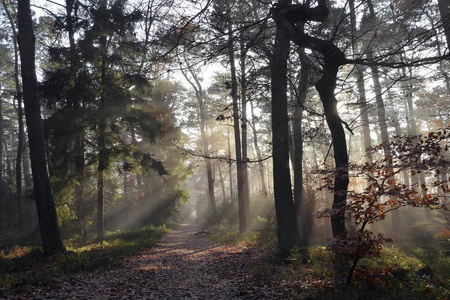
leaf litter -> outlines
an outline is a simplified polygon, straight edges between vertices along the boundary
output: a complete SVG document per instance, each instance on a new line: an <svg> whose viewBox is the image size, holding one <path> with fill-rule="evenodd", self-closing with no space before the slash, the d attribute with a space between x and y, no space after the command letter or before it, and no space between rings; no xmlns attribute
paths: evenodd
<svg viewBox="0 0 450 300"><path fill-rule="evenodd" d="M2 295L9 299L183 299L280 299L285 298L283 291L275 287L262 277L255 278L249 270L254 266L261 263L262 256L267 255L263 249L228 246L215 243L201 235L196 234L200 230L198 226L189 224L181 224L179 228L168 233L161 239L158 245L138 254L131 255L124 260L122 267L83 273L61 278L57 285L47 286L30 286L19 294L13 295Z"/></svg>

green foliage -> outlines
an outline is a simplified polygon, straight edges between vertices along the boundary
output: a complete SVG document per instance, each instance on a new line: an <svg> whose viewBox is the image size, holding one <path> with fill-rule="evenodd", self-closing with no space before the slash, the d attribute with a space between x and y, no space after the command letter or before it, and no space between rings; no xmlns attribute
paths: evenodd
<svg viewBox="0 0 450 300"><path fill-rule="evenodd" d="M310 299L447 299L450 295L450 281L448 275L449 258L441 251L433 255L435 262L429 263L434 275L433 279L427 276L420 277L415 273L425 265L421 257L409 251L414 249L399 247L382 248L379 256L375 258L364 258L355 272L354 279L350 286L343 286L336 280L332 252L325 247L319 246L309 247L307 262L301 261L302 256L296 251L292 252L287 264L279 264L279 262L272 262L272 266L267 266L263 269L257 269L259 276L270 277L274 284L282 286L288 294L288 298ZM414 248L415 252L423 247ZM264 270L271 269L269 273ZM443 264L442 269L439 264Z"/></svg>
<svg viewBox="0 0 450 300"><path fill-rule="evenodd" d="M237 244L243 247L256 246L272 246L276 244L277 240L276 234L273 230L265 228L256 231L252 231L245 234L240 234L239 231L238 224L234 222L229 222L227 218L223 218L221 222L215 224L205 229L208 233L208 237L217 242L225 244Z"/></svg>
<svg viewBox="0 0 450 300"><path fill-rule="evenodd" d="M160 238L167 230L164 226L158 227L149 226L144 228L126 231L106 232L104 243L83 242L79 236L74 236L72 239L65 242L68 252L48 257L43 257L40 248L22 247L16 246L9 250L4 250L0 251L0 292L7 292L15 289L20 290L24 284L51 283L62 276L85 271L108 268L120 265L125 256L141 251L147 248L155 246Z"/></svg>

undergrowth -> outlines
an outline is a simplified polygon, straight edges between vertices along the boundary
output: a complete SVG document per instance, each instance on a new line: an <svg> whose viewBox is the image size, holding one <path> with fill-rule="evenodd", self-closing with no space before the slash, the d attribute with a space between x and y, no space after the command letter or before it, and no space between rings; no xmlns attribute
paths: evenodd
<svg viewBox="0 0 450 300"><path fill-rule="evenodd" d="M239 245L244 247L253 246L263 246L274 245L277 240L276 234L274 229L269 228L262 226L257 227L255 229L244 234L239 233L239 229L237 225L231 224L227 219L223 219L220 223L212 225L205 230L208 232L208 237L212 240L224 244L234 244ZM260 223L264 223L265 221L262 217L259 220Z"/></svg>
<svg viewBox="0 0 450 300"><path fill-rule="evenodd" d="M427 240L420 240L410 235L408 240L392 244L388 244L382 249L380 257L368 257L361 260L355 271L354 279L351 285L347 286L337 279L334 269L333 253L322 246L309 246L307 259L303 259L299 251L293 251L289 259L285 260L278 259L274 253L255 265L249 270L255 278L265 278L281 288L289 299L421 299L450 299L450 254L448 242L444 243L442 237L436 234L426 234ZM263 230L251 232L245 235L240 235L237 226L229 224L226 220L207 229L210 238L217 242L248 247L271 246L276 249L276 233L272 230ZM432 271L432 275L420 275L419 270L428 265Z"/></svg>
<svg viewBox="0 0 450 300"><path fill-rule="evenodd" d="M75 237L69 240L65 241L67 252L49 257L43 256L41 249L37 247L25 247L15 246L8 250L4 250L0 251L0 294L8 292L19 291L24 288L28 284L48 284L56 282L60 276L98 269L105 269L120 266L124 258L129 255L143 250L147 248L155 246L163 234L168 230L165 226L157 227L150 226L144 228L124 231L106 232L105 239L102 243L91 241L83 242L80 237Z"/></svg>

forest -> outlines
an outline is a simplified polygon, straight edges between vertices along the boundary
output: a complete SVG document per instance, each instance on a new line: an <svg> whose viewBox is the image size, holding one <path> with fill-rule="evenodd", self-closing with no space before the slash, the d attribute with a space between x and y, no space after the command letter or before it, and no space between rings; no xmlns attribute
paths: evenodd
<svg viewBox="0 0 450 300"><path fill-rule="evenodd" d="M13 299L104 299L423 299L450 299L450 87L450 0L72 0L0 0L0 298Z"/></svg>

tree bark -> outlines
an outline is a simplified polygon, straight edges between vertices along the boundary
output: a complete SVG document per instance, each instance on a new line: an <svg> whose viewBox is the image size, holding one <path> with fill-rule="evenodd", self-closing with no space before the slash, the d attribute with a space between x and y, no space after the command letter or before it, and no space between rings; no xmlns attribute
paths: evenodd
<svg viewBox="0 0 450 300"><path fill-rule="evenodd" d="M288 131L289 121L287 105L288 101L287 92L287 65L290 49L290 41L286 27L283 23L277 26L272 56L270 61L271 81L271 91L272 99L271 103L272 113L272 133L273 159L273 174L274 190L277 225L278 244L279 252L282 257L286 257L292 249L301 245L295 213L292 191L289 161L289 133ZM290 5L292 1L286 0L280 0L278 5L283 6Z"/></svg>
<svg viewBox="0 0 450 300"><path fill-rule="evenodd" d="M59 231L55 206L48 172L46 156L45 143L40 112L35 64L35 37L33 33L30 4L30 0L18 0L18 26L20 35L19 44L22 70L23 92L26 119L28 126L28 134L34 186L43 251L48 255L64 252L65 250Z"/></svg>
<svg viewBox="0 0 450 300"><path fill-rule="evenodd" d="M241 85L241 103L242 111L241 115L242 143L242 162L241 169L242 167L243 189L243 196L244 212L245 218L247 225L245 226L249 227L250 219L250 196L248 176L248 166L247 162L248 158L247 139L247 90L246 67L246 55L247 51L245 48L245 44L241 41L240 57Z"/></svg>
<svg viewBox="0 0 450 300"><path fill-rule="evenodd" d="M302 245L305 247L309 245L309 235L310 229L308 228L309 220L312 217L306 213L306 205L303 190L303 142L302 123L303 107L306 100L310 71L310 64L303 48L299 48L298 53L301 61L300 80L298 86L297 104L296 102L293 122L294 144L294 204Z"/></svg>
<svg viewBox="0 0 450 300"><path fill-rule="evenodd" d="M104 240L104 174L108 164L108 159L105 138L106 140L106 117L101 112L98 122L98 151L97 184L97 240L101 242ZM103 112L106 108L106 95L105 95L107 87L106 79L107 59L107 37L103 34L99 40L99 44L101 57L100 76L101 91L100 98L100 105L99 110ZM106 10L107 6L107 0L102 0L99 6L99 10ZM107 20L105 18L99 22L101 22L102 29L106 31L107 25Z"/></svg>
<svg viewBox="0 0 450 300"><path fill-rule="evenodd" d="M233 119L235 143L235 147L237 167L237 180L238 196L239 218L239 232L242 233L246 232L248 228L246 212L244 180L241 141L239 122L238 90L238 85L236 73L236 66L234 52L234 40L233 36L231 23L229 23L228 28L228 48L230 63L230 69L232 82L231 85L231 93L233 105Z"/></svg>
<svg viewBox="0 0 450 300"><path fill-rule="evenodd" d="M338 238L345 239L346 232L345 223L345 211L348 183L349 185L348 170L348 157L346 140L343 126L337 110L337 101L334 94L339 66L346 64L347 60L343 52L331 42L315 38L305 34L294 24L293 20L288 20L282 17L282 14L275 14L274 18L277 23L277 32L285 27L287 36L300 47L309 49L322 53L324 64L322 72L322 76L316 83L316 87L323 105L327 123L331 133L333 145L336 172L334 186L333 208L335 212L331 217L331 221L333 237ZM314 21L324 21L327 17L329 13L326 5L326 1L320 0L317 7L313 8L299 6L295 9L300 12L305 16L303 21L309 20ZM344 272L347 268L347 262L341 253L336 253L337 263L336 267L338 272ZM285 73L280 73L277 77L286 79ZM276 145L274 139L274 158L277 150L275 149ZM274 137L277 132L273 129ZM278 175L274 172L274 178ZM283 54L287 57L289 53ZM277 57L282 57L281 53Z"/></svg>

